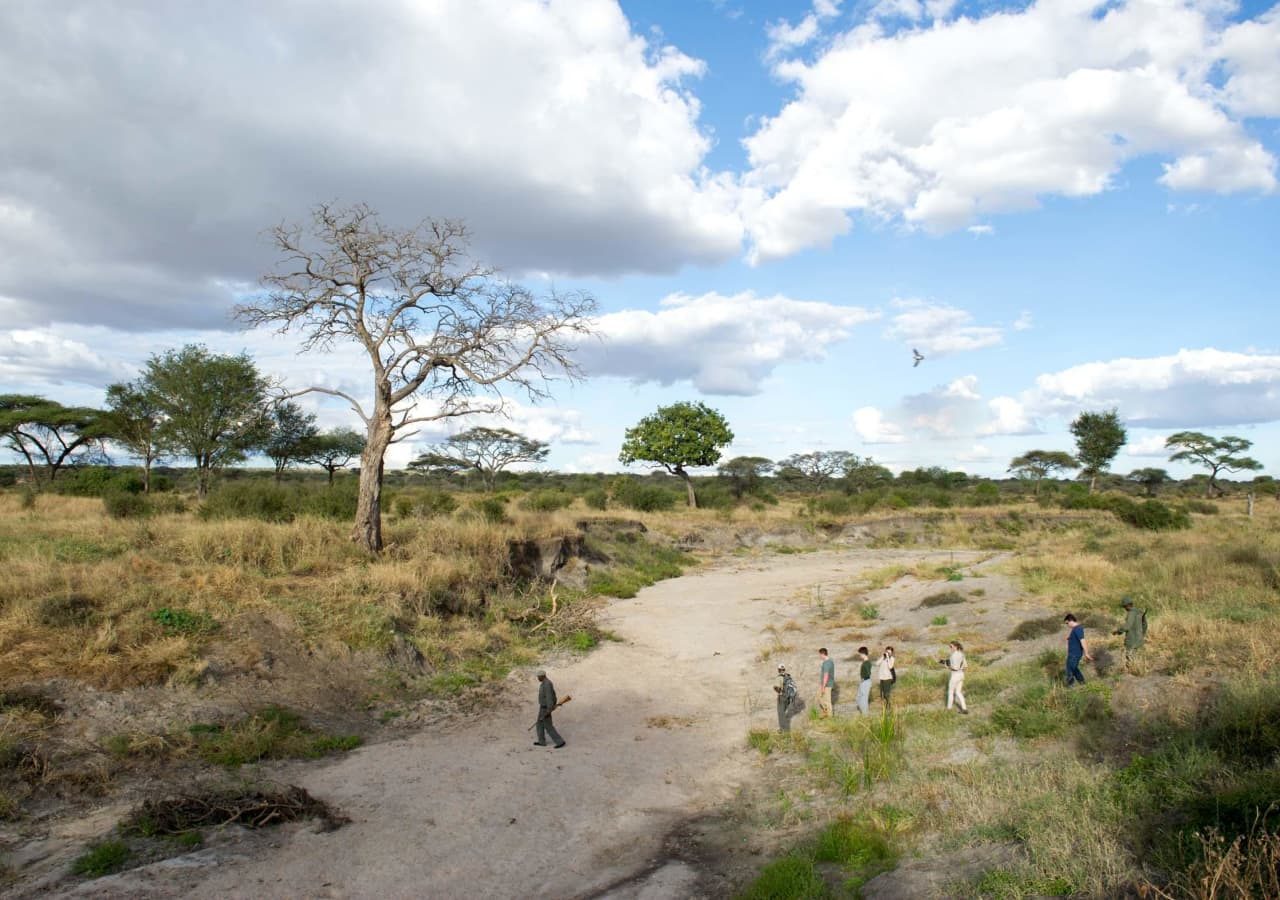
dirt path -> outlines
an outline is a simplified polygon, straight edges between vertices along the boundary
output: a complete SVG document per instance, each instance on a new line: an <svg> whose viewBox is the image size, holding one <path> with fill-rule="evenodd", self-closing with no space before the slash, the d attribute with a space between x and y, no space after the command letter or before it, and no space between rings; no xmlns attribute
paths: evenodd
<svg viewBox="0 0 1280 900"><path fill-rule="evenodd" d="M975 561L976 553L852 550L727 561L655 586L609 607L602 623L622 639L550 673L560 694L575 698L555 719L569 746L560 750L532 746L528 728L536 712L536 683L520 680L487 714L360 749L331 764L285 766L274 777L301 785L350 816L353 822L334 832L319 833L310 825L290 827L269 837L213 845L197 853L80 886L69 897L513 897L686 897L698 894L694 869L663 859L662 837L679 823L723 805L749 775L754 760L743 739L751 726L776 727L771 688L776 662L786 661L806 694L816 678L815 646L827 642L841 661L851 651L816 623L814 600L855 582L858 572L897 563ZM783 635L793 649L762 660L769 627L795 621Z"/></svg>

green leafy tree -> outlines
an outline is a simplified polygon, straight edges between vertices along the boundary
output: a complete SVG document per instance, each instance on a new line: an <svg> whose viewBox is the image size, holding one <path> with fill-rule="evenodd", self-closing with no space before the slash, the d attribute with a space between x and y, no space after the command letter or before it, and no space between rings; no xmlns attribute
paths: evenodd
<svg viewBox="0 0 1280 900"><path fill-rule="evenodd" d="M304 447L301 461L319 466L327 472L328 484L332 486L336 470L347 467L353 459L360 457L365 445L365 436L352 429L344 428L320 433L309 440Z"/></svg>
<svg viewBox="0 0 1280 900"><path fill-rule="evenodd" d="M156 399L146 388L142 381L111 384L106 390L107 416L113 442L122 446L133 456L142 462L144 492L150 492L152 465L164 458L160 440L161 436L162 414Z"/></svg>
<svg viewBox="0 0 1280 900"><path fill-rule="evenodd" d="M211 353L206 347L192 344L151 357L146 364L142 380L145 390L152 395L161 416L160 445L176 455L184 455L192 458L196 470L199 496L206 496L214 472L227 465L243 461L250 451L262 447L270 433L270 419L266 399L269 386L247 354L231 356Z"/></svg>
<svg viewBox="0 0 1280 900"><path fill-rule="evenodd" d="M492 492L499 472L516 463L535 463L544 461L549 453L549 445L507 429L477 426L456 434L439 444L434 445L410 462L409 467L414 469L453 472L474 471L479 475L486 489Z"/></svg>
<svg viewBox="0 0 1280 900"><path fill-rule="evenodd" d="M280 481L285 470L291 464L303 461L312 442L318 434L315 415L306 412L297 404L291 401L284 401L273 405L268 416L269 433L261 450L273 461L275 481Z"/></svg>
<svg viewBox="0 0 1280 900"><path fill-rule="evenodd" d="M42 475L52 482L65 466L88 460L95 456L104 457L104 441L110 434L110 421L102 411L83 407L67 407L39 396L9 394L0 396L0 437L9 449L23 457L33 481L39 481Z"/></svg>
<svg viewBox="0 0 1280 900"><path fill-rule="evenodd" d="M1068 427L1076 439L1077 449L1076 456L1081 468L1081 474L1089 478L1089 491L1094 491L1098 476L1106 471L1127 439L1127 431L1119 419L1117 410L1115 408L1103 413L1081 412Z"/></svg>
<svg viewBox="0 0 1280 900"><path fill-rule="evenodd" d="M303 333L302 349L327 351L337 343L353 343L366 353L371 377L370 394L363 401L344 391L314 385L295 393L319 392L345 399L365 425L366 441L362 455L353 538L370 553L383 549L381 514L385 454L393 441L407 439L416 425L502 409L501 387L511 386L534 398L547 398L546 384L557 374L575 378L579 371L570 358L580 338L591 332L595 301L586 294L536 296L528 289L495 278L491 270L473 260L468 251L469 234L463 223L447 220L426 220L411 229L388 228L366 204L343 207L321 203L305 225L279 225L270 234L282 261L276 271L264 277L268 295L238 308L237 317L251 325Z"/></svg>
<svg viewBox="0 0 1280 900"><path fill-rule="evenodd" d="M1202 466L1209 470L1205 496L1210 497L1224 493L1216 481L1221 472L1255 471L1262 469L1262 464L1250 457L1241 455L1252 446L1252 441L1236 436L1225 436L1219 439L1200 432L1184 431L1169 436L1165 443L1166 449L1175 451L1169 456L1170 462L1188 462Z"/></svg>
<svg viewBox="0 0 1280 900"><path fill-rule="evenodd" d="M1146 496L1154 497L1160 487L1172 480L1168 472L1162 468L1148 467L1131 471L1127 477L1129 481L1142 485Z"/></svg>
<svg viewBox="0 0 1280 900"><path fill-rule="evenodd" d="M764 477L772 470L774 463L767 458L755 456L739 456L725 462L718 467L718 474L728 482L729 488L734 497L740 499L744 496L756 493L760 488Z"/></svg>
<svg viewBox="0 0 1280 900"><path fill-rule="evenodd" d="M885 467L874 462L871 457L853 457L849 464L845 466L843 478L846 490L851 493L857 494L890 484L894 477L891 471Z"/></svg>
<svg viewBox="0 0 1280 900"><path fill-rule="evenodd" d="M1060 451L1033 450L1012 459L1008 470L1020 478L1034 480L1034 493L1038 496L1042 480L1054 472L1078 468L1079 464L1070 454Z"/></svg>
<svg viewBox="0 0 1280 900"><path fill-rule="evenodd" d="M719 461L721 449L731 443L734 436L722 414L700 402L679 402L660 408L626 431L619 458L622 463L647 462L681 478L685 483L689 508L697 508L697 501L688 468L714 465Z"/></svg>

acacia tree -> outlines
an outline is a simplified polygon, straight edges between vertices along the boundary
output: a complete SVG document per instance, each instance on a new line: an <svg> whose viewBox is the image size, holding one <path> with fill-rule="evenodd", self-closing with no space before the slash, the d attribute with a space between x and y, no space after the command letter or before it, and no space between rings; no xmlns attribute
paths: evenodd
<svg viewBox="0 0 1280 900"><path fill-rule="evenodd" d="M1146 496L1151 497L1155 496L1159 487L1171 480L1169 473L1164 468L1146 467L1129 472L1127 479L1143 486Z"/></svg>
<svg viewBox="0 0 1280 900"><path fill-rule="evenodd" d="M1076 440L1077 448L1076 457L1081 467L1081 474L1089 478L1089 492L1093 492L1099 475L1105 472L1127 439L1127 431L1119 419L1117 408L1103 413L1081 412L1069 427Z"/></svg>
<svg viewBox="0 0 1280 900"><path fill-rule="evenodd" d="M63 467L96 452L101 455L104 440L110 432L109 421L102 411L83 407L67 407L39 396L10 394L0 396L0 438L5 439L7 447L24 458L33 482L41 478L36 466L41 466L49 481L53 481Z"/></svg>
<svg viewBox="0 0 1280 900"><path fill-rule="evenodd" d="M732 442L734 436L722 414L700 402L678 402L657 410L626 431L619 458L622 463L649 462L681 478L685 483L689 508L696 508L698 501L687 468L716 465L720 457L720 449Z"/></svg>
<svg viewBox="0 0 1280 900"><path fill-rule="evenodd" d="M144 388L153 398L161 417L159 436L161 446L177 454L192 457L196 471L199 497L206 497L214 472L226 465L242 461L251 450L261 447L269 435L268 405L266 399L269 386L247 354L231 355L214 354L203 346L192 344L151 357L146 364L142 381Z"/></svg>
<svg viewBox="0 0 1280 900"><path fill-rule="evenodd" d="M348 466L353 458L359 457L365 448L365 437L351 428L343 428L321 433L312 437L304 446L301 461L320 466L328 473L328 485L332 486L336 470Z"/></svg>
<svg viewBox="0 0 1280 900"><path fill-rule="evenodd" d="M321 203L305 226L280 224L269 232L282 259L276 271L262 279L270 292L260 300L238 307L236 315L250 326L272 326L282 333L295 329L303 333L303 349L326 352L338 343L355 343L368 357L372 384L371 401L330 387L310 386L291 395L316 392L343 398L366 425L353 538L370 553L382 549L381 504L385 454L391 443L409 437L413 425L482 412L501 412L500 385L511 384L534 398L545 397L547 380L560 373L574 378L579 372L570 357L575 340L590 332L595 302L586 294L538 298L527 289L495 279L491 270L473 261L467 250L469 233L460 221L428 219L410 229L389 228L367 204L343 207Z"/></svg>
<svg viewBox="0 0 1280 900"><path fill-rule="evenodd" d="M1042 480L1051 473L1058 471L1079 468L1079 463L1069 454L1062 451L1031 450L1013 459L1008 470L1018 477L1034 479L1034 493L1037 497Z"/></svg>
<svg viewBox="0 0 1280 900"><path fill-rule="evenodd" d="M740 499L746 495L753 494L759 489L762 478L772 470L774 463L766 458L755 456L738 456L718 466L718 474L728 481L730 491L734 497Z"/></svg>
<svg viewBox="0 0 1280 900"><path fill-rule="evenodd" d="M282 401L271 408L268 418L269 435L263 445L263 453L273 460L275 481L280 481L285 470L290 464L302 461L318 432L315 424L316 418L314 414L307 413L297 404L290 401Z"/></svg>
<svg viewBox="0 0 1280 900"><path fill-rule="evenodd" d="M1209 469L1206 496L1210 497L1224 493L1216 482L1220 472L1233 473L1246 470L1255 471L1263 468L1262 464L1253 458L1241 455L1252 446L1252 442L1243 438L1229 435L1218 439L1200 432L1184 431L1169 436L1165 443L1166 448L1176 451L1169 456L1170 461L1183 461L1197 464Z"/></svg>
<svg viewBox="0 0 1280 900"><path fill-rule="evenodd" d="M779 463L779 470L786 470L789 480L801 482L811 490L816 492L821 490L835 478L856 467L858 460L857 455L847 451L814 451L807 453L790 455Z"/></svg>
<svg viewBox="0 0 1280 900"><path fill-rule="evenodd" d="M112 384L106 389L107 415L112 440L122 446L143 463L143 491L150 492L152 465L164 457L161 442L162 413L154 395L148 391L144 382L140 381Z"/></svg>
<svg viewBox="0 0 1280 900"><path fill-rule="evenodd" d="M549 453L550 445L507 429L477 426L454 435L442 442L431 447L408 464L411 469L437 469L449 471L475 471L479 474L487 490L493 491L497 474L509 466L520 462L543 462Z"/></svg>

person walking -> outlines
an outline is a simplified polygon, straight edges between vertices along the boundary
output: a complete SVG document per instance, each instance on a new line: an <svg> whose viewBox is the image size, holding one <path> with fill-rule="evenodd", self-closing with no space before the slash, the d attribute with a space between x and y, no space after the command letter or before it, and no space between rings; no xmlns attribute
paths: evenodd
<svg viewBox="0 0 1280 900"><path fill-rule="evenodd" d="M860 661L859 675L860 679L856 701L859 712L864 715L869 714L869 706L870 694L873 683L873 671L875 667L874 663L870 660L868 647L858 647L857 657Z"/></svg>
<svg viewBox="0 0 1280 900"><path fill-rule="evenodd" d="M563 748L566 743L553 725L552 714L558 704L556 692L553 684L547 676L545 671L539 670L536 677L539 682L539 714L536 723L536 737L535 746L546 746L548 735L554 743L556 749Z"/></svg>
<svg viewBox="0 0 1280 900"><path fill-rule="evenodd" d="M963 692L963 687L967 663L961 642L953 641L949 643L950 652L949 657L940 661L950 670L947 692L946 709L951 710L954 702L961 714L969 714Z"/></svg>
<svg viewBox="0 0 1280 900"><path fill-rule="evenodd" d="M1064 623L1068 626L1066 668L1066 685L1070 688L1074 683L1085 684L1085 679L1079 667L1082 658L1092 661L1093 657L1088 651L1084 628L1078 621L1074 614L1068 613L1064 618Z"/></svg>
<svg viewBox="0 0 1280 900"><path fill-rule="evenodd" d="M1114 635L1124 635L1124 655L1126 671L1129 671L1138 651L1144 643L1147 630L1146 613L1135 608L1132 598L1124 597L1121 604L1126 613L1126 619L1123 627L1115 631Z"/></svg>
<svg viewBox="0 0 1280 900"><path fill-rule="evenodd" d="M835 670L834 661L830 659L827 648L823 647L818 650L820 661L820 678L818 700L820 718L833 717L833 692L835 685Z"/></svg>
<svg viewBox="0 0 1280 900"><path fill-rule="evenodd" d="M790 732L790 720L798 711L798 689L792 677L787 671L784 665L779 664L777 668L777 676L782 679L781 685L775 685L774 690L777 695L777 708L779 727L781 732Z"/></svg>
<svg viewBox="0 0 1280 900"><path fill-rule="evenodd" d="M878 680L881 698L887 713L891 707L891 697L893 688L896 683L896 664L893 647L889 646L884 650L876 668L876 676Z"/></svg>

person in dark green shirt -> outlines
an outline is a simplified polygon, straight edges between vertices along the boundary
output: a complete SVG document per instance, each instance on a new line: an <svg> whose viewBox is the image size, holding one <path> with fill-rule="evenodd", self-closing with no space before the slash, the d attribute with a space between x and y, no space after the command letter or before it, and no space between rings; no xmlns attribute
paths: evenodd
<svg viewBox="0 0 1280 900"><path fill-rule="evenodd" d="M1143 645L1147 630L1145 611L1136 609L1132 598L1126 597L1122 599L1122 606L1126 612L1126 619L1122 628L1116 630L1113 634L1124 635L1124 653L1126 670L1130 669L1137 652Z"/></svg>
<svg viewBox="0 0 1280 900"><path fill-rule="evenodd" d="M864 646L858 648L857 657L860 662L859 678L860 678L857 696L857 707L860 713L864 715L869 714L869 700L873 682L872 679L874 664L869 657L869 649Z"/></svg>

